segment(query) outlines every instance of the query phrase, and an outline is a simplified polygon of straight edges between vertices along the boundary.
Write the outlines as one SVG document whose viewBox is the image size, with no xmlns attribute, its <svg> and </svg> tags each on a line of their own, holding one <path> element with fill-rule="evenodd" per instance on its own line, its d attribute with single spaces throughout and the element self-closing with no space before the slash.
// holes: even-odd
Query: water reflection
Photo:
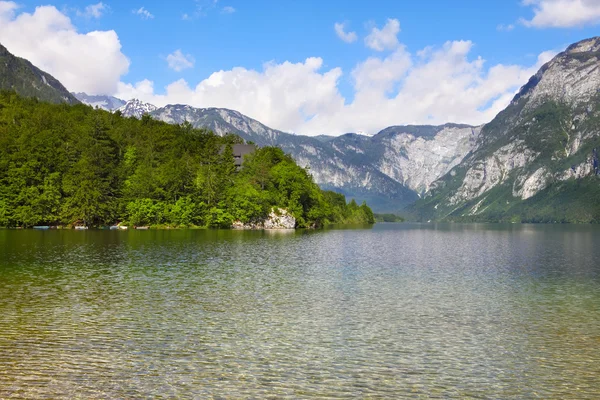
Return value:
<svg viewBox="0 0 600 400">
<path fill-rule="evenodd" d="M 589 226 L 381 224 L 370 230 L 341 230 L 282 232 L 212 231 L 78 232 L 0 231 L 0 371 L 0 397 L 45 398 L 122 398 L 161 397 L 285 398 L 370 397 L 598 398 L 600 383 L 600 273 L 597 260 L 600 255 L 599 228 Z"/>
</svg>

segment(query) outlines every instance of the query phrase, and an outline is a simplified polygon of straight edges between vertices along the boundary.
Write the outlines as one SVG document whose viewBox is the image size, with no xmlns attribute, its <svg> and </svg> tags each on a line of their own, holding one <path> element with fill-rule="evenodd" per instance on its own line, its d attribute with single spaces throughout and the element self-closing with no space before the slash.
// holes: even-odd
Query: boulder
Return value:
<svg viewBox="0 0 600 400">
<path fill-rule="evenodd" d="M 272 209 L 270 213 L 266 219 L 257 221 L 253 221 L 248 223 L 244 223 L 240 221 L 235 221 L 232 225 L 232 229 L 243 230 L 272 230 L 295 229 L 296 223 L 296 219 L 284 209 L 279 208 L 275 209 Z"/>
</svg>

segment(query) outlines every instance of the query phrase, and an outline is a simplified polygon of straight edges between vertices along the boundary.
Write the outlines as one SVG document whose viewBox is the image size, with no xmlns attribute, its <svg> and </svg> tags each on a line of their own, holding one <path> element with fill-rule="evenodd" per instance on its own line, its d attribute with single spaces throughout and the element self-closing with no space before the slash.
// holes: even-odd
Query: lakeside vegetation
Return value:
<svg viewBox="0 0 600 400">
<path fill-rule="evenodd" d="M 380 214 L 376 213 L 377 214 L 374 214 L 375 221 L 379 223 L 382 222 L 404 222 L 405 220 L 404 218 L 395 214 L 389 213 Z"/>
<path fill-rule="evenodd" d="M 227 228 L 236 220 L 247 222 L 264 218 L 275 207 L 286 209 L 297 220 L 297 227 L 319 227 L 335 223 L 375 223 L 374 216 L 367 204 L 348 203 L 342 194 L 321 190 L 306 169 L 301 168 L 279 148 L 264 147 L 247 156 L 239 172 L 235 167 L 232 146 L 243 141 L 236 135 L 221 137 L 207 130 L 193 128 L 190 124 L 172 125 L 145 116 L 139 120 L 81 105 L 51 104 L 23 98 L 13 92 L 0 91 L 0 226 L 19 227 L 72 225 L 103 226 L 115 224 L 181 227 L 204 227 Z"/>
</svg>

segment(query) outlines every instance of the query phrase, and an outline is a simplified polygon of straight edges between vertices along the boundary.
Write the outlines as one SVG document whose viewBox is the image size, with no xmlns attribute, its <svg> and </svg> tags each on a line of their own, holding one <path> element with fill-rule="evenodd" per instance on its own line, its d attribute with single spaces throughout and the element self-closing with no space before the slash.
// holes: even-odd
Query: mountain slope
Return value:
<svg viewBox="0 0 600 400">
<path fill-rule="evenodd" d="M 463 221 L 529 221 L 600 222 L 600 202 L 588 193 L 599 193 L 598 152 L 600 148 L 600 38 L 592 38 L 573 44 L 540 69 L 520 91 L 509 106 L 490 123 L 483 127 L 476 149 L 449 173 L 432 185 L 432 189 L 426 198 L 416 204 L 412 210 L 418 219 L 445 219 Z"/>
<path fill-rule="evenodd" d="M 95 108 L 99 108 L 108 111 L 114 111 L 125 105 L 126 103 L 125 101 L 112 96 L 96 95 L 88 95 L 85 93 L 82 92 L 78 93 L 72 93 L 79 101 L 83 103 L 91 106 Z"/>
<path fill-rule="evenodd" d="M 467 154 L 475 149 L 481 128 L 465 125 L 448 124 L 440 126 L 396 126 L 387 128 L 371 138 L 358 135 L 344 135 L 333 139 L 329 142 L 334 149 L 349 158 L 353 158 L 360 162 L 370 163 L 379 171 L 421 195 L 425 194 L 433 182 L 442 176 L 461 161 Z"/>
<path fill-rule="evenodd" d="M 41 70 L 26 60 L 12 55 L 4 46 L 0 45 L 0 90 L 13 90 L 23 97 L 35 97 L 42 101 L 57 103 L 79 104 L 79 102 L 61 83 L 49 74 Z"/>
</svg>

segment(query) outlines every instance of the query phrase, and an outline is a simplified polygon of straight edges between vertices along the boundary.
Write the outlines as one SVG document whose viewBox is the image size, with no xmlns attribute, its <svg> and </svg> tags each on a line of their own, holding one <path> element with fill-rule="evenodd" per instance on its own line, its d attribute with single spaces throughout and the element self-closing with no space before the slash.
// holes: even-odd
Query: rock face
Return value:
<svg viewBox="0 0 600 400">
<path fill-rule="evenodd" d="M 12 54 L 4 47 L 0 44 L 0 90 L 13 90 L 18 94 L 25 97 L 34 97 L 46 102 L 56 103 L 79 104 L 79 102 L 59 81 L 49 74 L 36 67 L 27 60 L 17 57 Z"/>
<path fill-rule="evenodd" d="M 429 189 L 432 183 L 448 172 L 455 166 L 462 161 L 467 154 L 475 149 L 481 128 L 464 125 L 449 124 L 441 126 L 413 126 L 405 127 L 401 126 L 388 128 L 369 140 L 369 144 L 363 151 L 371 157 L 377 169 L 386 175 L 421 195 L 425 194 Z M 424 134 L 418 132 L 426 128 L 430 131 Z M 355 151 L 362 151 L 358 147 Z"/>
<path fill-rule="evenodd" d="M 272 210 L 268 217 L 265 220 L 247 223 L 242 223 L 241 221 L 237 221 L 232 224 L 232 229 L 241 230 L 272 230 L 295 229 L 296 225 L 296 219 L 285 210 L 280 208 L 276 210 Z"/>
<path fill-rule="evenodd" d="M 197 128 L 209 129 L 220 135 L 233 133 L 260 146 L 278 146 L 291 155 L 298 164 L 309 169 L 315 180 L 322 188 L 340 192 L 361 202 L 365 199 L 376 212 L 397 211 L 416 200 L 429 189 L 432 183 L 446 173 L 475 148 L 481 128 L 464 125 L 449 124 L 442 126 L 399 126 L 387 128 L 373 137 L 351 133 L 337 137 L 310 137 L 290 134 L 272 129 L 236 111 L 216 108 L 196 108 L 185 105 L 170 105 L 160 108 L 132 100 L 120 109 L 123 115 L 138 117 L 146 113 L 157 119 L 170 123 L 188 123 Z"/>
<path fill-rule="evenodd" d="M 469 154 L 447 174 L 432 184 L 425 198 L 413 208 L 415 215 L 424 220 L 435 219 L 468 220 L 538 220 L 553 216 L 555 220 L 580 221 L 579 216 L 588 213 L 581 221 L 595 221 L 597 200 L 588 194 L 600 187 L 597 152 L 600 148 L 600 38 L 592 38 L 573 44 L 540 69 L 519 92 L 508 107 L 491 122 L 482 128 L 473 152 Z"/>
</svg>

